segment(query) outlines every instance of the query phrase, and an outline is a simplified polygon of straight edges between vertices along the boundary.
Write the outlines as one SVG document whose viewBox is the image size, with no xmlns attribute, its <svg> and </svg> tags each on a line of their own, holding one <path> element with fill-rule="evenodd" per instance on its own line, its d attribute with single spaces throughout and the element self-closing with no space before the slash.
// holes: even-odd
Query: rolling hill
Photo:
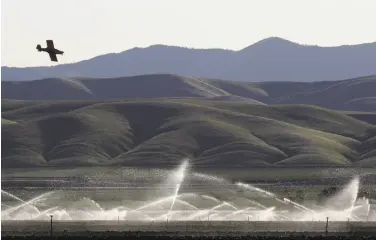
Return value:
<svg viewBox="0 0 376 240">
<path fill-rule="evenodd" d="M 353 118 L 343 113 L 318 107 L 303 105 L 266 105 L 235 101 L 223 101 L 192 98 L 178 98 L 174 99 L 155 99 L 108 101 L 89 100 L 85 101 L 26 101 L 2 100 L 2 118 L 13 122 L 13 124 L 2 124 L 2 151 L 1 159 L 3 168 L 60 166 L 64 167 L 113 165 L 132 166 L 164 167 L 179 164 L 182 158 L 189 157 L 194 168 L 208 167 L 215 168 L 266 166 L 376 166 L 376 126 Z M 84 86 L 81 91 L 86 92 Z"/>
<path fill-rule="evenodd" d="M 336 80 L 352 78 L 376 74 L 376 42 L 363 44 L 332 47 L 325 47 L 302 45 L 276 37 L 272 37 L 260 41 L 238 51 L 218 49 L 194 49 L 179 47 L 159 45 L 155 45 L 145 48 L 134 48 L 123 52 L 106 54 L 75 63 L 65 64 L 49 67 L 30 67 L 22 68 L 2 66 L 2 81 L 21 81 L 57 77 L 61 78 L 78 77 L 108 78 L 152 74 L 172 74 L 202 78 L 225 79 L 250 82 L 261 81 L 301 81 Z M 69 58 L 69 53 L 67 52 L 64 58 Z"/>
<path fill-rule="evenodd" d="M 247 102 L 257 104 L 301 104 L 314 105 L 336 110 L 376 112 L 376 75 L 372 76 L 336 81 L 306 82 L 260 82 L 250 83 L 201 78 L 196 78 L 167 74 L 156 74 L 154 75 L 143 75 L 130 77 L 110 78 L 55 78 L 21 82 L 2 81 L 2 99 L 35 100 L 87 100 L 94 101 L 128 99 L 161 98 L 193 98 L 208 99 L 219 101 Z"/>
</svg>

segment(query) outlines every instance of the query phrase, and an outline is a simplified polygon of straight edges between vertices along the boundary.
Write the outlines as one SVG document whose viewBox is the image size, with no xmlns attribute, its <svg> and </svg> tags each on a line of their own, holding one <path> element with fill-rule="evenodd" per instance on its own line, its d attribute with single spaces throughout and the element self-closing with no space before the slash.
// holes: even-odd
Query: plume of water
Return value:
<svg viewBox="0 0 376 240">
<path fill-rule="evenodd" d="M 210 196 L 203 194 L 205 195 L 201 195 L 202 197 L 213 201 L 217 203 L 222 202 L 220 200 L 214 197 Z"/>
<path fill-rule="evenodd" d="M 250 184 L 246 184 L 241 182 L 237 182 L 236 185 L 238 186 L 254 192 L 261 194 L 265 196 L 272 197 L 276 197 L 275 194 L 272 193 L 267 191 L 251 185 Z"/>
<path fill-rule="evenodd" d="M 6 214 L 10 214 L 15 211 L 26 206 L 31 206 L 36 203 L 43 200 L 48 196 L 52 194 L 54 192 L 49 192 L 42 194 L 26 202 L 24 200 L 23 203 L 14 207 L 7 209 L 3 212 L 2 213 Z"/>
<path fill-rule="evenodd" d="M 95 201 L 94 200 L 87 197 L 83 197 L 83 198 L 71 205 L 70 208 L 74 208 L 77 209 L 77 208 L 89 211 L 93 210 L 94 211 L 98 211 L 102 212 L 104 211 L 102 207 Z"/>
<path fill-rule="evenodd" d="M 215 176 L 202 173 L 194 173 L 193 176 L 209 181 L 213 181 L 219 183 L 229 184 L 231 183 L 227 180 L 226 179 Z"/>
<path fill-rule="evenodd" d="M 286 198 L 284 198 L 284 201 L 292 204 L 298 208 L 304 211 L 312 213 L 314 213 L 316 212 L 306 207 L 291 200 Z"/>
<path fill-rule="evenodd" d="M 191 209 L 198 210 L 200 209 L 191 204 L 183 200 L 177 199 L 177 197 L 175 202 L 178 202 L 190 208 Z"/>
<path fill-rule="evenodd" d="M 174 179 L 176 183 L 176 186 L 175 191 L 173 197 L 171 206 L 170 211 L 173 209 L 175 202 L 177 196 L 181 185 L 184 179 L 186 170 L 188 166 L 188 159 L 184 160 L 182 164 L 181 164 L 179 168 L 174 175 Z"/>
<path fill-rule="evenodd" d="M 46 218 L 49 219 L 48 213 L 53 211 L 54 210 L 59 208 L 60 207 L 56 206 L 45 210 L 41 212 L 36 216 L 35 215 L 34 219 Z"/>
<path fill-rule="evenodd" d="M 161 199 L 159 199 L 155 201 L 153 201 L 138 208 L 134 210 L 131 211 L 139 211 L 144 209 L 147 208 L 163 203 L 167 201 L 169 201 L 173 198 L 175 197 L 173 196 L 167 196 L 169 197 L 165 197 Z"/>
<path fill-rule="evenodd" d="M 356 216 L 357 217 L 362 220 L 367 220 L 369 217 L 371 206 L 368 199 L 364 197 L 360 199 L 358 199 L 356 200 L 355 205 L 352 209 L 351 216 L 354 217 Z"/>
<path fill-rule="evenodd" d="M 25 203 L 25 201 L 21 199 L 16 196 L 14 196 L 14 195 L 3 190 L 1 190 L 1 193 L 5 195 L 21 202 Z"/>
<path fill-rule="evenodd" d="M 325 208 L 330 209 L 335 209 L 339 210 L 340 209 L 349 208 L 353 207 L 356 201 L 358 193 L 360 180 L 358 176 L 351 180 L 349 184 L 346 185 L 344 189 L 332 197 L 328 199 L 324 205 Z"/>
<path fill-rule="evenodd" d="M 337 194 L 328 200 L 327 204 L 320 207 L 308 207 L 290 200 L 286 198 L 282 200 L 276 198 L 274 194 L 248 184 L 240 183 L 234 185 L 221 180 L 212 180 L 222 187 L 225 182 L 226 188 L 233 187 L 240 187 L 257 194 L 247 194 L 234 191 L 242 196 L 236 197 L 221 195 L 221 200 L 212 196 L 207 192 L 203 193 L 192 192 L 178 193 L 187 174 L 188 162 L 184 161 L 171 175 L 168 183 L 176 185 L 172 194 L 153 201 L 143 203 L 137 207 L 124 206 L 124 201 L 108 204 L 103 204 L 88 197 L 79 198 L 75 195 L 73 201 L 71 195 L 67 196 L 62 205 L 52 200 L 51 192 L 45 193 L 27 201 L 4 191 L 1 192 L 22 204 L 10 207 L 2 211 L 2 219 L 7 220 L 28 220 L 32 219 L 43 220 L 49 220 L 49 214 L 54 215 L 54 220 L 80 220 L 84 221 L 91 220 L 120 220 L 149 221 L 182 220 L 186 221 L 199 220 L 221 221 L 225 220 L 244 221 L 248 220 L 257 221 L 325 221 L 327 217 L 335 221 L 347 221 L 347 219 L 359 221 L 376 221 L 376 207 L 374 201 L 364 198 L 358 200 L 357 195 L 359 187 L 359 179 L 355 178 Z M 37 203 L 46 199 L 50 205 L 41 205 Z M 269 197 L 260 201 L 260 195 Z M 257 196 L 257 201 L 251 198 Z M 293 210 L 290 206 L 295 206 Z"/>
</svg>

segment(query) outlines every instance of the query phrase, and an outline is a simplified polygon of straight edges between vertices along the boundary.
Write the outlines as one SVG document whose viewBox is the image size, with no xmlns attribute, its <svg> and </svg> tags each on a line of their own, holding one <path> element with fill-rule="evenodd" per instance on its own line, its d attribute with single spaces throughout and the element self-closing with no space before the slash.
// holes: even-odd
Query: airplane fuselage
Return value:
<svg viewBox="0 0 376 240">
<path fill-rule="evenodd" d="M 53 49 L 49 48 L 40 48 L 40 51 L 43 51 L 54 54 L 63 54 L 64 52 L 54 48 Z"/>
</svg>

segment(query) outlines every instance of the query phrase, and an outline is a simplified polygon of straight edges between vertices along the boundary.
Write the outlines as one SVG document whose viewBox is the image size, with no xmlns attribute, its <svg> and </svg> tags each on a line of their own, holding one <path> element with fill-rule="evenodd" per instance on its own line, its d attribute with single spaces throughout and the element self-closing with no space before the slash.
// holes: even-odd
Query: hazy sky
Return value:
<svg viewBox="0 0 376 240">
<path fill-rule="evenodd" d="M 238 50 L 267 37 L 276 36 L 300 43 L 327 46 L 364 43 L 376 41 L 375 19 L 376 0 L 2 0 L 1 29 L 1 66 L 28 66 L 57 65 L 50 62 L 47 53 L 37 53 L 36 44 L 46 45 L 45 39 L 53 39 L 57 48 L 65 51 L 64 56 L 59 56 L 60 63 L 75 62 L 111 52 L 119 52 L 135 47 L 145 47 L 155 44 L 160 44 L 201 48 L 221 48 Z"/>
</svg>

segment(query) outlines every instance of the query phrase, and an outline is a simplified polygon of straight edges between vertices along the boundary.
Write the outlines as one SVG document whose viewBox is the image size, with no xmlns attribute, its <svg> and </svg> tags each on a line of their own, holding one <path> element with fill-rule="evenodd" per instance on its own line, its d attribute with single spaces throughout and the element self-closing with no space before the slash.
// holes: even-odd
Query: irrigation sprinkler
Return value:
<svg viewBox="0 0 376 240">
<path fill-rule="evenodd" d="M 325 233 L 327 237 L 328 231 L 328 221 L 329 217 L 326 217 L 326 230 Z"/>
<path fill-rule="evenodd" d="M 52 232 L 53 222 L 53 215 L 50 215 L 50 236 L 52 236 Z"/>
<path fill-rule="evenodd" d="M 349 225 L 350 218 L 348 218 L 347 223 L 347 228 L 349 231 L 350 227 L 350 223 Z"/>
</svg>

